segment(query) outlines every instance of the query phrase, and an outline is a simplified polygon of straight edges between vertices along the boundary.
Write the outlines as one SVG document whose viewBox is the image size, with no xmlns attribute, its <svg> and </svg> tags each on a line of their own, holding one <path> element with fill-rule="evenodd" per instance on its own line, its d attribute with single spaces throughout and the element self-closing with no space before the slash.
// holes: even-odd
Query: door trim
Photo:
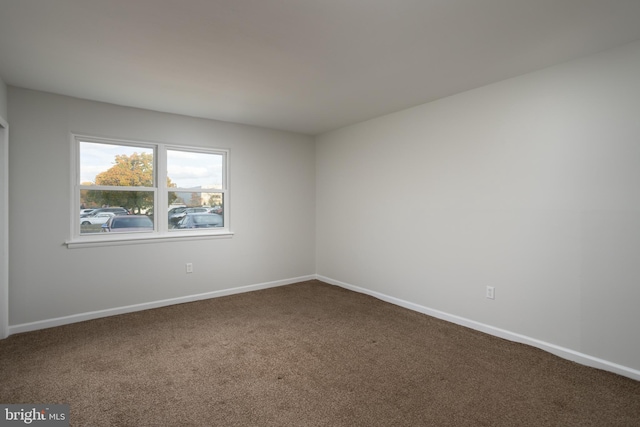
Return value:
<svg viewBox="0 0 640 427">
<path fill-rule="evenodd" d="M 9 178 L 8 167 L 9 169 L 8 152 L 9 139 L 8 136 L 9 130 L 8 123 L 0 116 L 0 256 L 0 340 L 9 336 L 9 260 L 9 247 L 8 243 L 9 239 L 9 227 L 8 222 L 9 208 L 8 210 L 9 198 L 8 196 L 9 190 L 8 182 Z"/>
</svg>

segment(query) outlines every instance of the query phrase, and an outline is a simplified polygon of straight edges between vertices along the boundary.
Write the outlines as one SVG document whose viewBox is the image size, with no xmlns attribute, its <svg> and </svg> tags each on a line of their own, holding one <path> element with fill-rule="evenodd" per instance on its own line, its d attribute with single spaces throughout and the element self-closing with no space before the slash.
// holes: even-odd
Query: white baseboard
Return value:
<svg viewBox="0 0 640 427">
<path fill-rule="evenodd" d="M 102 310 L 83 313 L 39 321 L 9 326 L 9 335 L 43 329 L 100 318 L 150 309 L 207 299 L 221 297 L 241 293 L 282 286 L 299 282 L 315 279 L 316 275 L 309 275 L 288 279 L 215 291 L 204 293 L 138 304 Z"/>
<path fill-rule="evenodd" d="M 566 348 L 523 335 L 502 329 L 468 319 L 406 301 L 377 292 L 328 278 L 317 274 L 317 279 L 323 282 L 357 292 L 369 295 L 389 303 L 396 305 L 437 318 L 508 340 L 532 346 L 546 351 L 562 358 L 591 367 L 611 372 L 640 381 L 640 371 Z"/>
<path fill-rule="evenodd" d="M 508 340 L 529 345 L 546 351 L 555 355 L 584 365 L 611 372 L 640 381 L 640 371 L 592 356 L 516 333 L 471 320 L 393 297 L 378 292 L 352 285 L 319 275 L 309 275 L 289 279 L 244 286 L 216 291 L 138 304 L 78 314 L 16 325 L 9 325 L 8 330 L 8 335 L 44 329 L 78 322 L 178 304 L 248 292 L 292 284 L 314 279 L 360 293 L 366 294 L 387 302 L 421 313 Z"/>
</svg>

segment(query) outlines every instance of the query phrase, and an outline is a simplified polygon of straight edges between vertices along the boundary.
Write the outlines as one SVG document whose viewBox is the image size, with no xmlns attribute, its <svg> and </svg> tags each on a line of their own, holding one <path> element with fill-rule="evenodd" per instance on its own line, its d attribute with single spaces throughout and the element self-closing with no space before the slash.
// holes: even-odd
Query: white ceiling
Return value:
<svg viewBox="0 0 640 427">
<path fill-rule="evenodd" d="M 640 0 L 0 0 L 0 77 L 9 85 L 136 107 L 288 130 L 314 135 L 589 54 L 640 39 Z"/>
</svg>

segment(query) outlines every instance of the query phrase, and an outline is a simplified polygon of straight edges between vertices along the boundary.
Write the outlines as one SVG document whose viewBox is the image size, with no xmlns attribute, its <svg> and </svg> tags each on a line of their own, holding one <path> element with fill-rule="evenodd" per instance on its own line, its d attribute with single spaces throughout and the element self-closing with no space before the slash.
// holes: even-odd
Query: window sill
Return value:
<svg viewBox="0 0 640 427">
<path fill-rule="evenodd" d="M 114 236 L 110 235 L 106 236 L 100 235 L 84 236 L 64 242 L 68 249 L 74 249 L 91 247 L 112 246 L 129 245 L 181 241 L 205 240 L 216 239 L 232 238 L 234 233 L 230 231 L 224 231 L 222 232 L 211 232 L 207 233 L 199 232 L 176 232 L 163 234 L 151 233 L 133 233 Z"/>
</svg>

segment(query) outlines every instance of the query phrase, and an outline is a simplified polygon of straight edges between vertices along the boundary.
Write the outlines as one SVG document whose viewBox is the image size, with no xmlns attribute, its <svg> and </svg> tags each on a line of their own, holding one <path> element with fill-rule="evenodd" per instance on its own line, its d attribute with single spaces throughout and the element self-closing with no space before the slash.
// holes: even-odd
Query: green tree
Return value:
<svg viewBox="0 0 640 427">
<path fill-rule="evenodd" d="M 102 186 L 133 187 L 147 187 L 151 190 L 153 186 L 153 155 L 148 153 L 136 153 L 128 156 L 124 154 L 115 156 L 115 161 L 112 167 L 96 176 L 95 184 Z M 153 193 L 149 191 L 123 191 L 101 190 L 89 190 L 86 195 L 86 202 L 98 205 L 121 206 L 137 214 L 146 209 L 153 207 Z M 169 204 L 178 197 L 174 192 L 169 192 Z M 177 187 L 167 177 L 167 187 Z"/>
<path fill-rule="evenodd" d="M 215 193 L 213 194 L 212 194 L 209 200 L 209 206 L 218 206 L 222 207 L 223 204 L 222 195 L 221 193 Z"/>
</svg>

